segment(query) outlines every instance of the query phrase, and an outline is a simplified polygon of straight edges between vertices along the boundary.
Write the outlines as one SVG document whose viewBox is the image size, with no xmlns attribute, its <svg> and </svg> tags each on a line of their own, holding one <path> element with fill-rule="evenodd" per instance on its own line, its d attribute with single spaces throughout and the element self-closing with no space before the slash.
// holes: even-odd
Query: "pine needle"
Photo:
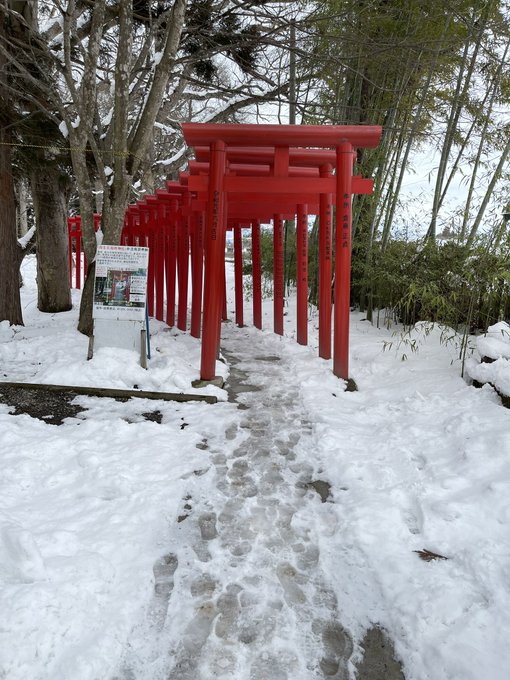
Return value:
<svg viewBox="0 0 510 680">
<path fill-rule="evenodd" d="M 421 550 L 414 550 L 413 552 L 417 553 L 422 560 L 429 562 L 435 560 L 445 560 L 449 559 L 449 558 L 425 549 Z"/>
</svg>

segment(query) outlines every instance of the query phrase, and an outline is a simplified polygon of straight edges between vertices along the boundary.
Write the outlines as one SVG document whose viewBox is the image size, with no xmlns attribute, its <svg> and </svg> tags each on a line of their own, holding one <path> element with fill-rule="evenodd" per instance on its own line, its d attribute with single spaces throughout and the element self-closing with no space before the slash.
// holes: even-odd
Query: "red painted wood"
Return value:
<svg viewBox="0 0 510 680">
<path fill-rule="evenodd" d="M 201 379 L 206 380 L 214 379 L 217 347 L 219 343 L 219 325 L 221 317 L 222 291 L 222 275 L 224 263 L 224 239 L 223 235 L 225 231 L 223 208 L 223 180 L 225 169 L 225 146 L 223 142 L 218 141 L 211 143 L 211 150 L 210 154 L 211 162 L 207 212 L 205 230 L 205 268 L 204 291 L 204 305 L 201 358 Z"/>
<path fill-rule="evenodd" d="M 305 193 L 310 203 L 319 201 L 318 196 L 322 193 L 336 193 L 336 182 L 334 177 L 329 178 L 307 177 L 247 177 L 226 175 L 225 180 L 225 190 L 231 194 L 241 193 L 251 200 L 256 196 L 278 195 L 270 198 L 276 201 L 283 200 L 290 200 L 297 195 L 300 202 Z M 354 176 L 352 180 L 352 193 L 359 194 L 371 194 L 373 189 L 373 180 Z M 201 175 L 192 175 L 189 179 L 190 190 L 202 194 L 206 193 L 208 185 L 208 177 Z"/>
<path fill-rule="evenodd" d="M 273 166 L 269 164 L 230 163 L 228 169 L 228 175 L 256 177 L 254 176 L 273 176 Z M 287 173 L 289 177 L 319 177 L 319 169 L 316 167 L 296 167 L 292 166 L 288 168 Z M 205 162 L 189 161 L 189 165 L 191 176 L 199 176 L 206 177 L 209 171 L 209 163 Z"/>
<path fill-rule="evenodd" d="M 297 278 L 296 282 L 297 286 L 297 344 L 306 345 L 308 340 L 308 216 L 307 207 L 300 203 L 297 207 L 296 236 L 296 274 Z"/>
<path fill-rule="evenodd" d="M 236 324 L 240 327 L 244 327 L 243 292 L 243 274 L 242 269 L 243 265 L 242 254 L 242 230 L 240 226 L 236 226 L 233 231 L 234 239 L 234 266 L 235 288 L 235 310 Z"/>
<path fill-rule="evenodd" d="M 326 359 L 331 359 L 331 334 L 332 292 L 331 288 L 332 278 L 332 194 L 321 194 L 320 199 L 319 234 L 319 332 L 319 357 Z M 326 176 L 331 174 L 332 169 L 330 164 L 321 167 L 321 175 Z"/>
<path fill-rule="evenodd" d="M 273 167 L 273 175 L 276 177 L 281 177 L 283 178 L 288 177 L 289 161 L 289 146 L 276 146 L 275 149 Z"/>
<path fill-rule="evenodd" d="M 325 163 L 329 163 L 334 166 L 336 162 L 336 151 L 327 149 L 315 149 L 295 148 L 289 147 L 289 162 L 290 166 L 301 166 L 310 168 L 314 167 L 318 168 Z M 274 159 L 275 147 L 260 147 L 232 146 L 227 148 L 226 152 L 229 163 L 272 164 Z M 208 162 L 209 158 L 209 146 L 195 146 L 195 157 L 198 162 Z"/>
<path fill-rule="evenodd" d="M 192 295 L 191 318 L 191 325 L 190 332 L 193 337 L 199 338 L 201 330 L 202 302 L 203 282 L 203 246 L 204 216 L 202 212 L 195 216 L 194 220 L 192 260 Z"/>
<path fill-rule="evenodd" d="M 69 271 L 69 283 L 71 289 L 73 286 L 73 253 L 76 248 L 76 240 L 82 236 L 79 227 L 81 218 L 77 215 L 72 217 L 68 217 L 67 221 L 68 235 L 68 249 Z M 75 270 L 75 275 L 74 280 L 76 280 L 76 267 Z M 74 287 L 78 288 L 77 283 Z"/>
<path fill-rule="evenodd" d="M 258 199 L 251 196 L 243 198 L 239 197 L 229 200 L 228 209 L 228 219 L 232 222 L 238 223 L 244 221 L 250 222 L 254 219 L 259 219 L 263 223 L 269 224 L 272 220 L 275 208 L 279 210 L 279 214 L 288 215 L 287 219 L 294 219 L 298 201 L 305 201 L 306 198 L 310 198 L 308 205 L 310 214 L 319 214 L 319 197 L 315 195 L 304 194 L 299 196 L 292 196 L 289 200 L 285 200 L 285 195 L 280 201 L 276 196 L 276 200 L 266 196 L 262 196 Z M 207 206 L 207 200 L 195 199 L 192 202 L 192 206 L 195 211 L 205 210 Z"/>
<path fill-rule="evenodd" d="M 164 233 L 163 229 L 165 206 L 157 201 L 155 207 L 154 215 L 155 223 L 154 227 L 155 265 L 155 292 L 156 296 L 155 309 L 155 314 L 157 320 L 164 321 L 164 304 L 165 264 Z"/>
<path fill-rule="evenodd" d="M 274 317 L 274 331 L 276 334 L 283 335 L 284 287 L 284 243 L 283 220 L 281 214 L 275 214 L 274 218 L 273 235 L 273 289 Z"/>
<path fill-rule="evenodd" d="M 189 226 L 188 217 L 178 221 L 178 257 L 177 261 L 178 281 L 178 306 L 177 327 L 181 330 L 186 331 L 187 327 L 187 313 L 188 291 L 189 261 Z"/>
<path fill-rule="evenodd" d="M 256 194 L 296 194 L 313 193 L 320 194 L 331 190 L 332 185 L 331 180 L 318 178 L 300 177 L 249 177 L 233 176 L 227 175 L 225 178 L 225 190 L 227 193 Z"/>
<path fill-rule="evenodd" d="M 349 330 L 350 308 L 350 267 L 351 255 L 352 197 L 351 184 L 352 174 L 353 154 L 352 145 L 345 141 L 337 147 L 336 178 L 337 182 L 336 203 L 335 271 L 334 312 L 334 339 L 333 372 L 337 377 L 347 380 L 349 376 Z"/>
<path fill-rule="evenodd" d="M 75 240 L 75 255 L 76 263 L 75 274 L 76 288 L 81 290 L 81 276 L 82 244 L 81 219 L 80 217 L 76 224 L 78 229 L 77 234 Z"/>
<path fill-rule="evenodd" d="M 256 147 L 281 145 L 301 147 L 335 148 L 344 140 L 348 142 L 353 146 L 365 148 L 374 148 L 378 145 L 381 135 L 381 130 L 380 126 L 339 125 L 335 126 L 317 125 L 291 125 L 225 124 L 186 123 L 181 125 L 186 143 L 190 146 L 200 146 L 207 145 L 216 140 L 220 140 L 230 146 Z"/>
<path fill-rule="evenodd" d="M 252 270 L 253 304 L 253 323 L 256 328 L 262 329 L 262 296 L 261 273 L 261 253 L 260 230 L 260 220 L 253 220 L 252 225 Z"/>
<path fill-rule="evenodd" d="M 165 245 L 165 272 L 166 294 L 167 309 L 166 310 L 166 323 L 172 328 L 175 324 L 175 307 L 176 285 L 176 261 L 177 255 L 176 232 L 176 225 L 177 201 L 173 200 L 169 204 L 166 211 L 165 232 L 166 232 Z"/>
</svg>

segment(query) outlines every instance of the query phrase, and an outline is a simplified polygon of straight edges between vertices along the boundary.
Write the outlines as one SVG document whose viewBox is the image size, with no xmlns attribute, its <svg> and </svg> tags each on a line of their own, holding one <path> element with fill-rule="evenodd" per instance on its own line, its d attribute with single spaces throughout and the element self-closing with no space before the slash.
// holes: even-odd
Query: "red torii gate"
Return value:
<svg viewBox="0 0 510 680">
<path fill-rule="evenodd" d="M 281 219 L 294 219 L 297 212 L 298 260 L 297 299 L 297 340 L 299 344 L 307 345 L 307 307 L 308 283 L 307 222 L 308 214 L 320 214 L 319 303 L 319 357 L 331 359 L 331 210 L 332 194 L 314 194 L 300 194 L 298 200 L 294 194 L 284 195 L 250 193 L 235 201 L 236 195 L 228 198 L 228 224 L 234 226 L 234 246 L 236 294 L 236 322 L 243 325 L 242 294 L 242 264 L 237 255 L 241 248 L 240 222 L 250 222 L 256 216 L 262 221 L 275 221 L 277 237 L 281 227 Z M 336 152 L 327 150 L 304 150 L 290 149 L 289 159 L 302 165 L 288 167 L 288 177 L 327 177 L 331 177 L 331 164 L 326 162 L 334 160 Z M 260 160 L 264 165 L 245 163 L 228 163 L 228 174 L 252 177 L 271 176 L 272 170 L 270 163 L 274 155 L 274 149 L 227 149 L 227 160 L 232 157 L 239 161 L 249 160 L 253 163 Z M 278 280 L 283 276 L 283 250 L 277 238 L 274 256 L 276 262 L 274 324 L 276 333 L 283 334 L 283 282 Z M 253 302 L 255 326 L 260 328 L 261 304 L 260 273 L 258 269 L 254 278 Z M 352 181 L 352 193 L 371 193 L 372 182 L 355 176 Z M 201 188 L 197 179 L 191 182 L 200 191 L 204 200 L 191 202 L 202 209 L 206 207 L 207 178 L 203 176 Z M 209 164 L 205 162 L 189 161 L 190 174 L 208 174 Z M 200 148 L 196 153 L 205 159 L 209 156 L 209 149 Z M 258 233 L 252 225 L 252 237 L 258 248 Z"/>
<path fill-rule="evenodd" d="M 381 128 L 377 126 L 327 126 L 200 124 L 182 124 L 184 136 L 188 145 L 201 148 L 197 155 L 201 160 L 210 162 L 209 177 L 189 176 L 190 191 L 207 192 L 205 250 L 205 282 L 201 369 L 201 379 L 213 380 L 220 335 L 225 237 L 227 221 L 226 197 L 233 194 L 275 196 L 275 217 L 275 270 L 279 266 L 282 247 L 282 217 L 279 209 L 290 206 L 287 202 L 289 196 L 294 206 L 305 205 L 304 197 L 318 197 L 336 194 L 337 230 L 336 235 L 334 339 L 333 371 L 339 378 L 348 379 L 348 349 L 350 298 L 351 214 L 352 193 L 368 192 L 367 180 L 353 178 L 352 171 L 355 148 L 375 148 L 380 140 Z M 307 150 L 302 147 L 313 147 L 309 156 L 321 149 L 335 149 L 334 156 L 324 163 L 324 157 L 319 162 L 323 168 L 319 175 L 290 177 L 289 168 L 304 153 L 301 163 L 306 167 L 315 164 L 306 160 Z M 270 160 L 272 176 L 243 176 L 227 174 L 227 155 L 232 161 L 243 162 Z M 283 291 L 275 291 L 275 331 L 280 332 L 280 299 L 283 313 Z M 298 214 L 298 239 L 306 237 L 305 220 Z M 337 176 L 330 176 L 333 159 Z M 298 272 L 298 295 L 303 286 Z M 254 156 L 246 152 L 246 147 L 253 148 Z M 321 205 L 327 213 L 324 200 Z M 236 158 L 235 147 L 240 150 Z M 326 168 L 329 160 L 330 166 L 329 173 Z M 305 251 L 301 249 L 301 262 Z"/>
</svg>

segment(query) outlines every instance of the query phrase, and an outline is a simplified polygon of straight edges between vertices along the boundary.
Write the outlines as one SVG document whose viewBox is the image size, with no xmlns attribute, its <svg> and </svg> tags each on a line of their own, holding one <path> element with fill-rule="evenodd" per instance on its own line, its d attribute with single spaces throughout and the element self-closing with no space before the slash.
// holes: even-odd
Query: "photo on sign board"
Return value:
<svg viewBox="0 0 510 680">
<path fill-rule="evenodd" d="M 96 276 L 95 285 L 94 304 L 99 305 L 129 307 L 144 307 L 145 301 L 145 287 L 146 275 L 145 270 L 130 271 L 116 270 L 108 270 L 107 276 Z"/>
<path fill-rule="evenodd" d="M 148 249 L 140 247 L 100 245 L 96 255 L 96 263 L 94 297 L 94 318 L 134 320 L 143 320 L 145 316 L 148 258 Z"/>
</svg>

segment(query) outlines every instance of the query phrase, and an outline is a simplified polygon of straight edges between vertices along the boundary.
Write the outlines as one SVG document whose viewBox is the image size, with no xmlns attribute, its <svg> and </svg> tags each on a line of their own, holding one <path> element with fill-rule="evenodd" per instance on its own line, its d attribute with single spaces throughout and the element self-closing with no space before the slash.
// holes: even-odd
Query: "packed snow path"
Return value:
<svg viewBox="0 0 510 680">
<path fill-rule="evenodd" d="M 346 680 L 353 675 L 351 635 L 342 627 L 336 596 L 321 567 L 317 532 L 328 533 L 328 510 L 320 515 L 323 525 L 317 526 L 317 504 L 330 503 L 328 482 L 313 478 L 311 426 L 306 417 L 284 356 L 260 354 L 261 346 L 238 329 L 228 335 L 225 354 L 231 367 L 229 395 L 243 412 L 243 419 L 225 432 L 226 446 L 219 440 L 209 447 L 215 480 L 213 492 L 201 498 L 186 497 L 170 549 L 154 566 L 155 592 L 146 623 L 135 629 L 119 678 L 130 680 L 164 678 L 170 680 L 208 680 L 218 678 L 241 680 L 311 680 L 315 678 Z M 385 679 L 404 678 L 397 664 L 392 660 L 389 640 L 373 640 L 371 660 L 366 657 L 358 675 L 361 680 L 381 680 L 380 669 L 385 668 Z"/>
</svg>

